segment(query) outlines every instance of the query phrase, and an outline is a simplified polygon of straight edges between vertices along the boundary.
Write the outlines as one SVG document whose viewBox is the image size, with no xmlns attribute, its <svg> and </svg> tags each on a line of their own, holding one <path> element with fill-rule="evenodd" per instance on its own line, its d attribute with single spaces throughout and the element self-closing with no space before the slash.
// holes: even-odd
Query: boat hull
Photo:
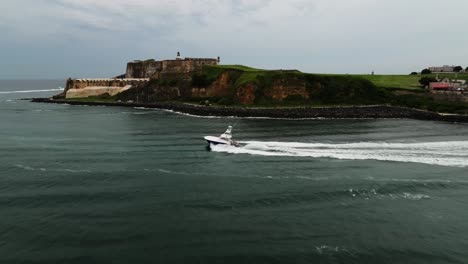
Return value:
<svg viewBox="0 0 468 264">
<path fill-rule="evenodd" d="M 231 145 L 229 141 L 224 140 L 218 137 L 208 136 L 204 137 L 204 139 L 209 143 L 207 144 L 218 145 Z"/>
</svg>

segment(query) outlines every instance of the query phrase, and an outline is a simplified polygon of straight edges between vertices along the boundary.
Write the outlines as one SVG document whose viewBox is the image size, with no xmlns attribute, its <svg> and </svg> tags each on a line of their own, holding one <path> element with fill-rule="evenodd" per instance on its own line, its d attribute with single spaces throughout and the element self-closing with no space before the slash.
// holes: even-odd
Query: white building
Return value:
<svg viewBox="0 0 468 264">
<path fill-rule="evenodd" d="M 437 67 L 429 67 L 428 69 L 433 72 L 454 72 L 454 70 L 456 66 L 443 65 L 445 66 Z"/>
</svg>

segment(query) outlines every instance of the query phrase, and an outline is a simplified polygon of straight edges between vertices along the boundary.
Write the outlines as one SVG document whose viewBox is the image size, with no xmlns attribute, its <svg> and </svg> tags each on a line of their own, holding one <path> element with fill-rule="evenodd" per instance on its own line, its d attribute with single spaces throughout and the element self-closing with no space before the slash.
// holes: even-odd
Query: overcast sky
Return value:
<svg viewBox="0 0 468 264">
<path fill-rule="evenodd" d="M 392 73 L 406 74 L 426 67 L 446 64 L 468 66 L 468 0 L 228 0 L 1 0 L 0 31 L 2 35 L 0 43 L 0 79 L 30 78 L 109 77 L 124 73 L 127 61 L 137 59 L 172 59 L 179 50 L 186 57 L 221 57 L 223 64 L 240 64 L 269 69 L 298 69 L 305 72 L 328 73 Z"/>
</svg>

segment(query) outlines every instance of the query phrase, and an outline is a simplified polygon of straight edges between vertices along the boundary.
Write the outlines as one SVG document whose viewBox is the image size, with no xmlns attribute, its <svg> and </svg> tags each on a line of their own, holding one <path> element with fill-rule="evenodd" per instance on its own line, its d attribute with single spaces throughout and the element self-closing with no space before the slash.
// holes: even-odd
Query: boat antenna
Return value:
<svg viewBox="0 0 468 264">
<path fill-rule="evenodd" d="M 232 125 L 233 128 L 237 125 L 240 120 L 239 118 L 234 124 L 235 125 Z"/>
</svg>

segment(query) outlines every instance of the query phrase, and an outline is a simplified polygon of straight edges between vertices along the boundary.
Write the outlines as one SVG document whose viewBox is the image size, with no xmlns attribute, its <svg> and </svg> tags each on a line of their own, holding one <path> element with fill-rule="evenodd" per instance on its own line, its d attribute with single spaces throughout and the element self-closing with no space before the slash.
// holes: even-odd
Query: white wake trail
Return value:
<svg viewBox="0 0 468 264">
<path fill-rule="evenodd" d="M 216 152 L 222 152 L 236 154 L 245 154 L 267 156 L 285 156 L 298 157 L 329 158 L 347 160 L 370 160 L 419 163 L 435 165 L 461 167 L 468 167 L 468 141 L 435 142 L 405 143 L 368 142 L 337 144 L 311 143 L 289 142 L 274 142 L 247 141 L 241 142 L 243 146 L 238 148 L 227 146 L 213 146 L 212 150 Z"/>
</svg>

